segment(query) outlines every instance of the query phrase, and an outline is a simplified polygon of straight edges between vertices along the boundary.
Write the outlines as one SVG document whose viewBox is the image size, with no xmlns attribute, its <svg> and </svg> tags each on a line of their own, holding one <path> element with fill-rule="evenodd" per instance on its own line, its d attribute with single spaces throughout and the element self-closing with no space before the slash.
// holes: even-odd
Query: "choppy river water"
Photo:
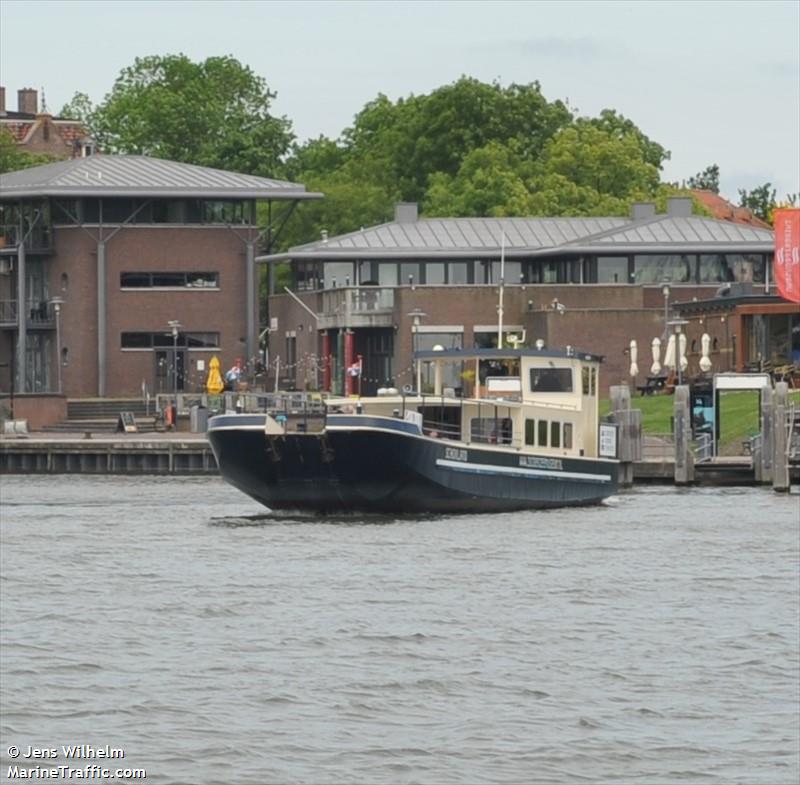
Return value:
<svg viewBox="0 0 800 785">
<path fill-rule="evenodd" d="M 109 765 L 108 760 L 67 758 L 62 744 L 124 749 L 123 767 L 147 770 L 147 783 L 429 783 L 795 783 L 800 774 L 800 498 L 758 489 L 682 491 L 658 486 L 618 495 L 602 507 L 570 511 L 426 518 L 323 519 L 263 514 L 263 509 L 217 479 L 49 477 L 0 477 L 0 764 L 4 778 L 11 767 Z M 25 757 L 29 746 L 58 753 L 46 761 Z"/>
</svg>

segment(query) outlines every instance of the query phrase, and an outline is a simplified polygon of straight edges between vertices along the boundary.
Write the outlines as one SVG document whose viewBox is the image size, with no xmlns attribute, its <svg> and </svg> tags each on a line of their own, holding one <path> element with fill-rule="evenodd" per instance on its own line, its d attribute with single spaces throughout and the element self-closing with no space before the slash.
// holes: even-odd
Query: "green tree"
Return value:
<svg viewBox="0 0 800 785">
<path fill-rule="evenodd" d="M 517 154 L 507 146 L 497 142 L 491 142 L 485 146 L 472 151 L 465 158 L 457 173 L 453 176 L 441 171 L 431 175 L 423 207 L 424 213 L 429 216 L 519 216 L 529 214 L 532 209 L 532 200 L 523 175 L 524 168 Z"/>
<path fill-rule="evenodd" d="M 59 118 L 69 119 L 79 121 L 91 134 L 91 128 L 95 107 L 87 94 L 80 92 L 76 92 L 70 101 L 63 106 L 58 114 Z"/>
<path fill-rule="evenodd" d="M 19 170 L 52 162 L 56 160 L 53 156 L 45 154 L 35 154 L 20 149 L 11 133 L 6 128 L 0 128 L 0 174 Z"/>
<path fill-rule="evenodd" d="M 765 221 L 769 221 L 771 214 L 773 213 L 776 202 L 776 190 L 772 187 L 771 183 L 766 183 L 749 191 L 745 189 L 739 189 L 738 191 L 740 198 L 740 206 L 750 209 L 754 215 Z"/>
<path fill-rule="evenodd" d="M 393 102 L 382 94 L 366 105 L 342 136 L 350 158 L 359 161 L 362 171 L 381 182 L 387 191 L 397 190 L 403 200 L 420 201 L 425 194 L 431 175 L 438 173 L 454 176 L 469 153 L 493 142 L 505 144 L 515 140 L 519 156 L 525 160 L 536 157 L 552 135 L 572 121 L 571 113 L 561 101 L 547 102 L 538 83 L 503 87 L 497 83 L 488 84 L 465 76 L 454 83 L 439 88 L 427 95 L 413 96 Z"/>
<path fill-rule="evenodd" d="M 109 95 L 84 118 L 100 147 L 107 152 L 144 154 L 167 159 L 266 176 L 281 176 L 283 169 L 283 160 L 293 139 L 290 121 L 270 115 L 271 100 L 275 97 L 262 78 L 230 56 L 212 57 L 197 63 L 181 54 L 137 58 L 132 66 L 122 70 Z M 79 113 L 85 109 L 85 102 L 78 95 L 65 107 Z"/>
<path fill-rule="evenodd" d="M 715 194 L 719 194 L 719 185 L 720 171 L 717 163 L 709 166 L 704 170 L 689 178 L 686 185 L 690 189 L 696 189 L 709 191 Z"/>
</svg>

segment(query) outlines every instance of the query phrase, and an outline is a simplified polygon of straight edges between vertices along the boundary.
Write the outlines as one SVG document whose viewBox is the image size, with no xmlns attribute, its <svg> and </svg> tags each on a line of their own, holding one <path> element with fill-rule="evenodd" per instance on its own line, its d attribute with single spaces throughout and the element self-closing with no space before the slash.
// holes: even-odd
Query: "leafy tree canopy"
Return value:
<svg viewBox="0 0 800 785">
<path fill-rule="evenodd" d="M 709 191 L 719 195 L 719 186 L 720 170 L 717 164 L 709 165 L 705 170 L 689 178 L 686 185 L 690 189 L 696 189 Z"/>
<path fill-rule="evenodd" d="M 195 164 L 268 176 L 281 176 L 282 161 L 293 139 L 290 121 L 272 116 L 269 110 L 274 96 L 262 78 L 230 56 L 212 57 L 197 63 L 180 54 L 137 58 L 132 66 L 123 69 L 110 92 L 98 106 L 92 107 L 85 95 L 77 94 L 61 111 L 84 121 L 102 149 L 107 152 L 141 154 Z"/>
<path fill-rule="evenodd" d="M 0 174 L 6 173 L 52 162 L 56 159 L 52 156 L 45 154 L 35 154 L 20 149 L 11 133 L 6 128 L 0 128 Z"/>
<path fill-rule="evenodd" d="M 766 183 L 749 191 L 745 189 L 739 189 L 740 202 L 740 206 L 750 209 L 753 214 L 763 220 L 768 221 L 773 213 L 776 202 L 776 190 L 772 187 L 771 183 Z"/>
</svg>

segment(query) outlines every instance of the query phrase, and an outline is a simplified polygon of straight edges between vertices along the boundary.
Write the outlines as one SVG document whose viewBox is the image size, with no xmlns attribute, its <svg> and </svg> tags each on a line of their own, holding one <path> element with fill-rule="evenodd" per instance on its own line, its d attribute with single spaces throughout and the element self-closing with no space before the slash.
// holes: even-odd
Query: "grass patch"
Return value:
<svg viewBox="0 0 800 785">
<path fill-rule="evenodd" d="M 720 409 L 721 429 L 719 454 L 742 454 L 742 443 L 760 430 L 759 417 L 759 393 L 755 391 L 731 391 L 722 393 L 720 397 Z M 664 434 L 672 432 L 672 420 L 674 408 L 674 399 L 672 395 L 635 396 L 631 402 L 632 408 L 641 410 L 643 430 L 645 434 Z M 610 400 L 604 399 L 600 401 L 600 416 L 610 413 Z M 800 406 L 800 391 L 790 391 L 789 400 Z"/>
</svg>

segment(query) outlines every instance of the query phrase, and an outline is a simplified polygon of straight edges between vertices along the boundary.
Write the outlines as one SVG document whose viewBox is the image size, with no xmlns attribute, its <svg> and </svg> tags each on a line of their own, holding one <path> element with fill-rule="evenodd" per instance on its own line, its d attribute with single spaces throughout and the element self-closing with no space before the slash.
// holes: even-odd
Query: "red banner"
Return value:
<svg viewBox="0 0 800 785">
<path fill-rule="evenodd" d="M 773 270 L 773 276 L 780 296 L 789 301 L 800 303 L 800 208 L 776 209 L 774 216 L 775 250 Z"/>
</svg>

